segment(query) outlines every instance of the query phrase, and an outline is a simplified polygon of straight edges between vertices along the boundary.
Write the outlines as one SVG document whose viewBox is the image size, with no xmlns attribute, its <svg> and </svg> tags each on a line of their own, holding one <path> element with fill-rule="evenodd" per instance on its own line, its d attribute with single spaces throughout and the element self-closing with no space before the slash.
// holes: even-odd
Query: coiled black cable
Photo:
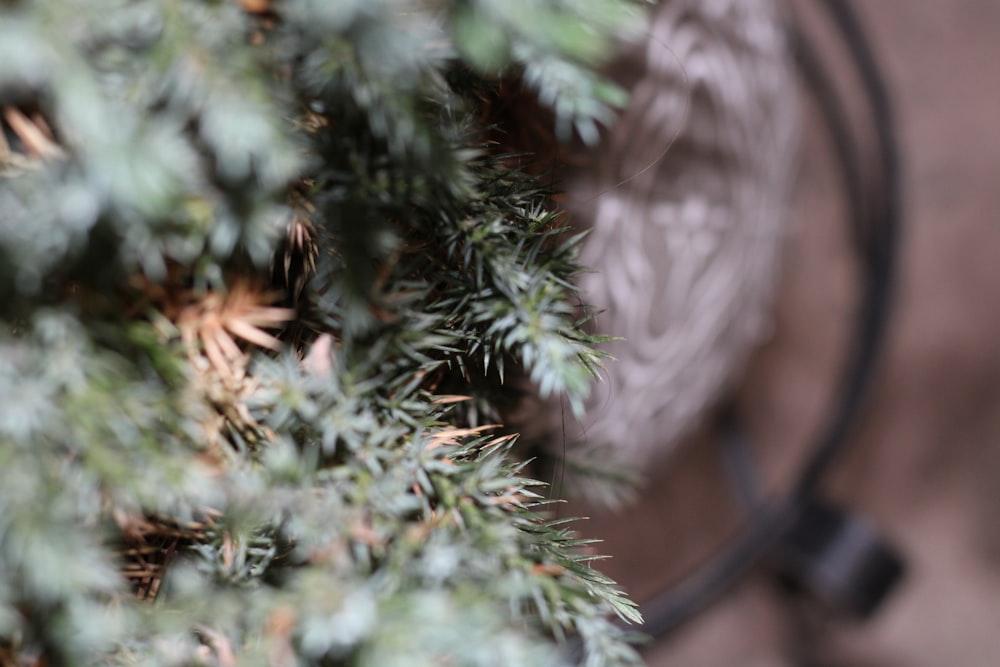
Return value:
<svg viewBox="0 0 1000 667">
<path fill-rule="evenodd" d="M 771 551 L 816 490 L 817 485 L 835 459 L 845 450 L 867 398 L 887 328 L 902 214 L 901 160 L 894 125 L 890 94 L 867 37 L 848 0 L 816 0 L 825 11 L 847 51 L 863 92 L 875 141 L 873 160 L 864 159 L 839 96 L 816 53 L 795 27 L 789 28 L 790 40 L 805 83 L 818 102 L 833 141 L 849 203 L 864 287 L 856 326 L 847 361 L 828 418 L 789 496 L 756 504 L 747 528 L 734 542 L 689 576 L 641 606 L 646 621 L 639 631 L 654 637 L 664 637 L 723 596 Z"/>
</svg>

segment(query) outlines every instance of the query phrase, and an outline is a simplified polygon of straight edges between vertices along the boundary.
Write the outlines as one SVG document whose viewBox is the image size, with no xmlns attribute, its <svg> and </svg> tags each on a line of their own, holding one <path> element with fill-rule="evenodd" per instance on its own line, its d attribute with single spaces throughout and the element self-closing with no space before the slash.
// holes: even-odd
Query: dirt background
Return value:
<svg viewBox="0 0 1000 667">
<path fill-rule="evenodd" d="M 1000 223 L 1000 74 L 1000 3 L 995 0 L 886 0 L 856 3 L 892 86 L 905 158 L 906 219 L 891 333 L 869 409 L 850 450 L 824 483 L 829 496 L 872 519 L 908 558 L 908 576 L 874 620 L 861 624 L 823 614 L 790 601 L 761 572 L 745 580 L 729 596 L 675 634 L 646 648 L 648 665 L 666 667 L 991 667 L 1000 664 Z M 840 192 L 821 125 L 807 105 L 802 157 L 774 337 L 756 356 L 736 395 L 771 490 L 787 486 L 825 410 L 857 299 L 853 259 L 847 243 Z M 613 515 L 590 507 L 586 533 L 607 539 L 603 550 L 615 556 L 602 567 L 642 602 L 713 552 L 741 522 L 706 436 L 697 436 L 651 476 L 638 504 Z"/>
</svg>

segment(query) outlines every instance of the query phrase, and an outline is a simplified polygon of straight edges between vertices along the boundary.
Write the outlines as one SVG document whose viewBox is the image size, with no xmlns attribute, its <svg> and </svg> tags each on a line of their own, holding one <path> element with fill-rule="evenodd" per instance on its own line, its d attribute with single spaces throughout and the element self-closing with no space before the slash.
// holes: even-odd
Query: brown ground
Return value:
<svg viewBox="0 0 1000 667">
<path fill-rule="evenodd" d="M 869 667 L 992 667 L 1000 664 L 1000 229 L 1000 74 L 1000 4 L 995 0 L 886 0 L 858 3 L 893 86 L 906 155 L 907 222 L 891 338 L 868 415 L 848 456 L 837 467 L 826 485 L 831 496 L 875 519 L 908 557 L 909 576 L 878 617 L 863 625 L 817 619 L 788 603 L 762 575 L 747 580 L 723 602 L 647 652 L 649 665 L 669 667 Z M 810 121 L 774 340 L 756 358 L 738 396 L 773 488 L 785 485 L 822 413 L 856 299 L 850 254 L 846 248 L 837 187 L 816 122 Z M 639 505 L 617 516 L 596 513 L 586 532 L 608 539 L 605 550 L 616 556 L 604 567 L 640 601 L 707 555 L 739 520 L 718 474 L 710 445 L 688 446 L 653 477 Z"/>
</svg>

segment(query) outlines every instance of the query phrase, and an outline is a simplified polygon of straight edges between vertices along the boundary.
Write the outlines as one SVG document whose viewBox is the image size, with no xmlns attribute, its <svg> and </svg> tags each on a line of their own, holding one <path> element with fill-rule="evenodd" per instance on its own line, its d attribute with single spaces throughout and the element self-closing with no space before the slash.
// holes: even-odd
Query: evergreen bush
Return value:
<svg viewBox="0 0 1000 667">
<path fill-rule="evenodd" d="M 0 664 L 57 667 L 98 664 L 311 665 L 626 665 L 640 662 L 613 619 L 637 620 L 635 606 L 607 579 L 587 565 L 595 557 L 562 520 L 553 520 L 543 491 L 510 453 L 515 437 L 494 424 L 505 376 L 516 370 L 579 407 L 599 355 L 577 322 L 572 285 L 576 245 L 544 189 L 489 147 L 487 103 L 501 82 L 514 76 L 553 112 L 555 135 L 593 140 L 622 97 L 593 67 L 638 22 L 638 6 L 618 0 L 7 0 L 0 10 Z"/>
</svg>

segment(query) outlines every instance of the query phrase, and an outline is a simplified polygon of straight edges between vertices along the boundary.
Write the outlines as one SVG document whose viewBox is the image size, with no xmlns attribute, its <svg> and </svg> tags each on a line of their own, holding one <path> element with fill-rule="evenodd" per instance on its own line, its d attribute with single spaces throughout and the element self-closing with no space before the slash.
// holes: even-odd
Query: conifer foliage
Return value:
<svg viewBox="0 0 1000 667">
<path fill-rule="evenodd" d="M 513 436 L 494 424 L 504 376 L 516 367 L 545 393 L 559 392 L 579 406 L 598 356 L 574 319 L 575 246 L 542 189 L 488 149 L 484 102 L 503 77 L 515 76 L 552 111 L 556 136 L 592 139 L 621 97 L 593 68 L 639 20 L 639 7 L 622 0 L 6 0 L 0 3 L 0 654 L 1 665 L 364 665 L 625 665 L 639 662 L 613 619 L 636 620 L 636 609 L 612 583 L 589 567 L 589 547 L 547 511 L 543 493 L 511 455 Z"/>
</svg>

